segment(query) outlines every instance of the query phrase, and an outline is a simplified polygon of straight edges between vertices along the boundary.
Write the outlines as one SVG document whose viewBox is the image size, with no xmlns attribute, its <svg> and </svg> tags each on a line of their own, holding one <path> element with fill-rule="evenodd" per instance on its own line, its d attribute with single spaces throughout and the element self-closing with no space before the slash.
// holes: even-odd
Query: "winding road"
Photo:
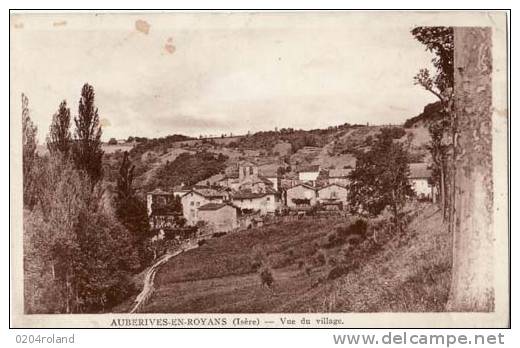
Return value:
<svg viewBox="0 0 520 348">
<path fill-rule="evenodd" d="M 181 254 L 189 250 L 194 249 L 198 247 L 198 240 L 194 240 L 179 248 L 180 249 L 162 256 L 148 269 L 145 275 L 143 285 L 143 289 L 137 296 L 134 302 L 134 305 L 129 313 L 137 313 L 148 300 L 151 296 L 154 290 L 154 282 L 155 276 L 157 272 L 161 266 L 172 258 Z"/>
</svg>

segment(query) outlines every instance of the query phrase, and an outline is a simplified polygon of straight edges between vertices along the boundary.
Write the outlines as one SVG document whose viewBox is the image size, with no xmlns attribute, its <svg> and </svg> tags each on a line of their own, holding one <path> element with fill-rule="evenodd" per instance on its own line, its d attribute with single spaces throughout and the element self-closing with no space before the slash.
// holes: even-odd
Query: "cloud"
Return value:
<svg viewBox="0 0 520 348">
<path fill-rule="evenodd" d="M 44 139 L 51 117 L 62 99 L 66 99 L 74 116 L 77 112 L 77 103 L 82 84 L 88 82 L 94 86 L 100 117 L 110 120 L 110 126 L 104 129 L 103 138 L 124 138 L 130 135 L 161 136 L 174 133 L 199 134 L 255 131 L 277 127 L 314 128 L 343 123 L 397 123 L 417 114 L 434 98 L 413 84 L 413 76 L 419 69 L 430 65 L 431 55 L 408 33 L 413 24 L 404 16 L 388 15 L 390 19 L 367 23 L 366 16 L 352 14 L 316 15 L 247 14 L 217 15 L 174 14 L 161 16 L 101 16 L 87 20 L 69 20 L 66 26 L 53 28 L 44 16 L 26 16 L 19 19 L 27 24 L 24 30 L 13 31 L 12 63 L 13 93 L 25 92 L 29 97 L 32 116 L 40 130 L 40 139 Z M 47 30 L 30 29 L 42 24 L 47 22 Z"/>
</svg>

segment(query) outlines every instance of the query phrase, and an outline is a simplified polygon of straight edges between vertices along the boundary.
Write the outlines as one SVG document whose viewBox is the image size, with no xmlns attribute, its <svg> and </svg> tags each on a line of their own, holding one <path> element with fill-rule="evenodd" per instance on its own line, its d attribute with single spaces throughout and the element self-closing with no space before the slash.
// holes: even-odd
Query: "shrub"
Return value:
<svg viewBox="0 0 520 348">
<path fill-rule="evenodd" d="M 347 227 L 338 227 L 336 230 L 337 238 L 341 239 L 345 241 L 346 241 L 349 236 L 354 235 L 358 235 L 362 240 L 365 236 L 367 231 L 368 223 L 363 219 L 357 219 L 356 221 Z"/>
<path fill-rule="evenodd" d="M 349 267 L 342 265 L 332 268 L 329 272 L 327 278 L 329 280 L 333 280 L 338 278 L 349 273 Z"/>
<path fill-rule="evenodd" d="M 267 267 L 262 267 L 260 270 L 259 274 L 262 286 L 266 285 L 267 287 L 271 288 L 274 283 L 274 278 L 271 270 Z"/>
<path fill-rule="evenodd" d="M 306 263 L 302 260 L 299 260 L 298 263 L 298 269 L 302 269 L 305 264 Z"/>
<path fill-rule="evenodd" d="M 325 255 L 322 251 L 318 251 L 315 256 L 314 258 L 314 262 L 316 266 L 321 266 L 325 265 L 326 261 L 326 259 Z"/>
<path fill-rule="evenodd" d="M 354 235 L 350 235 L 346 238 L 346 242 L 350 245 L 357 245 L 361 243 L 362 239 L 362 237 L 361 236 L 357 234 L 352 234 Z"/>
<path fill-rule="evenodd" d="M 357 234 L 363 236 L 366 234 L 367 228 L 368 225 L 366 220 L 362 219 L 357 219 L 350 227 L 350 234 Z"/>
<path fill-rule="evenodd" d="M 212 238 L 218 238 L 227 234 L 226 232 L 217 232 L 212 234 Z"/>
<path fill-rule="evenodd" d="M 344 238 L 342 238 L 338 232 L 337 230 L 336 232 L 332 232 L 328 234 L 327 239 L 327 243 L 325 244 L 324 245 L 325 248 L 332 248 L 343 244 L 344 242 Z"/>
<path fill-rule="evenodd" d="M 260 260 L 255 260 L 251 261 L 251 270 L 254 272 L 258 271 L 262 266 L 262 261 Z"/>
<path fill-rule="evenodd" d="M 204 239 L 198 241 L 198 245 L 199 247 L 205 244 L 206 244 L 206 240 Z"/>
</svg>

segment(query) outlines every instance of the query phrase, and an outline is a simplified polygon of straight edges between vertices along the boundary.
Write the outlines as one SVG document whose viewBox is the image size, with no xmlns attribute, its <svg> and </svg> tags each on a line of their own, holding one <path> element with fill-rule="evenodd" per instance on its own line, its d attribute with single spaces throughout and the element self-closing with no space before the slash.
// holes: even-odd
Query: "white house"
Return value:
<svg viewBox="0 0 520 348">
<path fill-rule="evenodd" d="M 318 165 L 312 165 L 314 166 L 305 167 L 298 170 L 298 178 L 302 183 L 311 182 L 314 186 L 314 184 L 318 177 L 320 172 L 320 166 Z"/>
<path fill-rule="evenodd" d="M 265 215 L 269 213 L 274 213 L 278 208 L 278 201 L 274 191 L 270 189 L 270 191 L 261 193 L 245 192 L 238 192 L 232 196 L 232 201 L 235 206 L 241 209 L 246 209 L 254 211 L 259 211 L 261 215 Z"/>
<path fill-rule="evenodd" d="M 198 212 L 200 221 L 204 221 L 211 232 L 227 232 L 232 230 L 238 227 L 237 212 L 237 208 L 229 203 L 208 203 L 204 205 L 199 207 Z"/>
<path fill-rule="evenodd" d="M 191 190 L 183 196 L 181 197 L 181 201 L 183 209 L 183 215 L 186 220 L 187 224 L 192 226 L 196 224 L 200 220 L 198 211 L 200 207 L 205 205 L 209 203 L 223 203 L 224 201 L 225 195 L 221 192 L 214 189 L 206 188 L 196 188 Z"/>
<path fill-rule="evenodd" d="M 287 189 L 286 194 L 286 205 L 290 208 L 305 208 L 310 207 L 315 205 L 317 201 L 316 192 L 315 188 L 305 184 L 299 184 Z"/>
<path fill-rule="evenodd" d="M 321 204 L 326 205 L 335 205 L 338 209 L 342 210 L 346 205 L 348 201 L 348 190 L 343 186 L 336 184 L 331 184 L 324 186 L 317 189 L 317 199 Z"/>
<path fill-rule="evenodd" d="M 430 184 L 431 176 L 431 169 L 429 169 L 427 163 L 412 163 L 409 165 L 410 171 L 410 177 L 409 177 L 411 185 L 418 197 L 433 199 L 434 191 L 434 187 Z"/>
</svg>

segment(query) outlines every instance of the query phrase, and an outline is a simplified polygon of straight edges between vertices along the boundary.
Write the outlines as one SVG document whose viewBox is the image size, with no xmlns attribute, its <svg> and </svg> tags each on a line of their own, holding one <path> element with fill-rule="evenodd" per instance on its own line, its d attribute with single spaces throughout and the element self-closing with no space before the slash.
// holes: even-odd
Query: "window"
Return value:
<svg viewBox="0 0 520 348">
<path fill-rule="evenodd" d="M 196 205 L 197 207 L 200 206 L 200 202 L 196 202 Z"/>
<path fill-rule="evenodd" d="M 192 202 L 194 201 L 190 202 L 190 206 L 194 206 L 194 202 Z"/>
<path fill-rule="evenodd" d="M 270 197 L 266 197 L 266 200 L 269 201 L 270 201 Z"/>
<path fill-rule="evenodd" d="M 249 167 L 249 172 L 251 176 L 253 173 L 253 167 Z"/>
</svg>

